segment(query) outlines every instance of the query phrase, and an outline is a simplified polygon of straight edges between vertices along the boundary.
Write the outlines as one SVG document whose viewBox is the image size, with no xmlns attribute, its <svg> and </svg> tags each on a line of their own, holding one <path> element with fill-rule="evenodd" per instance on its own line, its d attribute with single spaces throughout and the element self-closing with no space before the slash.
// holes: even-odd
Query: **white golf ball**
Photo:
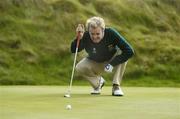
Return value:
<svg viewBox="0 0 180 119">
<path fill-rule="evenodd" d="M 69 98 L 71 96 L 68 94 L 66 94 L 63 96 Z"/>
<path fill-rule="evenodd" d="M 71 105 L 67 105 L 66 108 L 68 110 L 72 109 Z"/>
</svg>

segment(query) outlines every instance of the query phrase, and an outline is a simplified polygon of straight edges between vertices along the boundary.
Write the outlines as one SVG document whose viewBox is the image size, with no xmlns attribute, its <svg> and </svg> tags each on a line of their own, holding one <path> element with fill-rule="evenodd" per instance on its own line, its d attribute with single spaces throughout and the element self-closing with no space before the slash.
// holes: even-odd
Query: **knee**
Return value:
<svg viewBox="0 0 180 119">
<path fill-rule="evenodd" d="M 76 72 L 79 73 L 83 73 L 88 70 L 88 68 L 84 66 L 80 65 L 82 64 L 77 64 L 75 68 Z"/>
</svg>

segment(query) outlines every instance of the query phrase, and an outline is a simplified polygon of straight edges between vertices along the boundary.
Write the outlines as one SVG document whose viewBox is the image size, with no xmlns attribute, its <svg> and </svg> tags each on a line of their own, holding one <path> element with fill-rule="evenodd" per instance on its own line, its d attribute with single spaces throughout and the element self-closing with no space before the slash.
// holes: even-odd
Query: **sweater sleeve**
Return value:
<svg viewBox="0 0 180 119">
<path fill-rule="evenodd" d="M 116 30 L 112 29 L 111 30 L 111 37 L 113 40 L 113 41 L 115 44 L 122 52 L 121 54 L 116 56 L 110 63 L 112 66 L 117 66 L 115 65 L 121 64 L 125 62 L 130 58 L 132 57 L 134 53 L 133 49 L 130 45 L 125 39 L 125 38 L 120 35 Z"/>
<path fill-rule="evenodd" d="M 76 51 L 77 42 L 77 38 L 76 38 L 72 41 L 71 46 L 71 53 L 75 53 Z M 82 51 L 84 48 L 84 42 L 83 44 L 84 38 L 83 38 L 81 39 L 80 40 L 79 45 L 78 52 Z"/>
</svg>

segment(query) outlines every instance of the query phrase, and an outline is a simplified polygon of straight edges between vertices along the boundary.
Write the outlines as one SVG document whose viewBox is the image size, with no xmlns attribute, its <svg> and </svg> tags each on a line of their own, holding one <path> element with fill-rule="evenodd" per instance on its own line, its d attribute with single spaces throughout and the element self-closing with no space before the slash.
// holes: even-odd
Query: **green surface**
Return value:
<svg viewBox="0 0 180 119">
<path fill-rule="evenodd" d="M 105 87 L 103 90 L 102 95 L 96 96 L 89 95 L 90 87 L 84 86 L 74 86 L 72 92 L 71 98 L 64 98 L 63 96 L 66 91 L 67 87 L 59 86 L 2 86 L 0 89 L 0 118 L 3 119 L 114 119 L 112 118 L 119 119 L 179 119 L 180 115 L 180 88 L 155 88 L 133 87 L 122 87 L 125 93 L 125 97 L 115 97 L 111 96 L 111 87 Z M 72 105 L 72 110 L 67 110 L 66 107 L 67 103 Z"/>
<path fill-rule="evenodd" d="M 125 73 L 124 79 L 133 80 L 131 81 L 125 82 L 126 86 L 173 86 L 180 87 L 180 77 L 179 73 L 180 69 L 180 7 L 180 0 L 118 0 L 114 1 L 110 0 L 0 0 L 0 85 L 66 85 L 69 81 L 72 69 L 73 61 L 70 51 L 70 45 L 75 36 L 75 31 L 77 24 L 81 23 L 85 24 L 88 18 L 94 16 L 99 16 L 104 18 L 107 27 L 113 27 L 125 37 L 135 50 L 135 54 L 133 58 L 129 60 Z M 78 53 L 78 61 L 84 57 L 87 53 Z M 106 80 L 112 82 L 109 74 L 105 76 Z M 80 77 L 75 78 L 80 80 Z"/>
</svg>

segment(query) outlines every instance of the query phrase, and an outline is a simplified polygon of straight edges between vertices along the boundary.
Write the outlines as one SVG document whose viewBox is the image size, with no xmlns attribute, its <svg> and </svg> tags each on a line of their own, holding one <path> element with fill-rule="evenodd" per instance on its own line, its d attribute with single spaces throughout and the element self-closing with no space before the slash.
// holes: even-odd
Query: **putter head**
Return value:
<svg viewBox="0 0 180 119">
<path fill-rule="evenodd" d="M 64 97 L 69 98 L 71 97 L 70 94 L 65 94 Z"/>
<path fill-rule="evenodd" d="M 65 95 L 64 96 L 64 97 L 69 98 L 71 97 L 70 93 L 71 95 L 70 89 L 68 89 Z"/>
</svg>

